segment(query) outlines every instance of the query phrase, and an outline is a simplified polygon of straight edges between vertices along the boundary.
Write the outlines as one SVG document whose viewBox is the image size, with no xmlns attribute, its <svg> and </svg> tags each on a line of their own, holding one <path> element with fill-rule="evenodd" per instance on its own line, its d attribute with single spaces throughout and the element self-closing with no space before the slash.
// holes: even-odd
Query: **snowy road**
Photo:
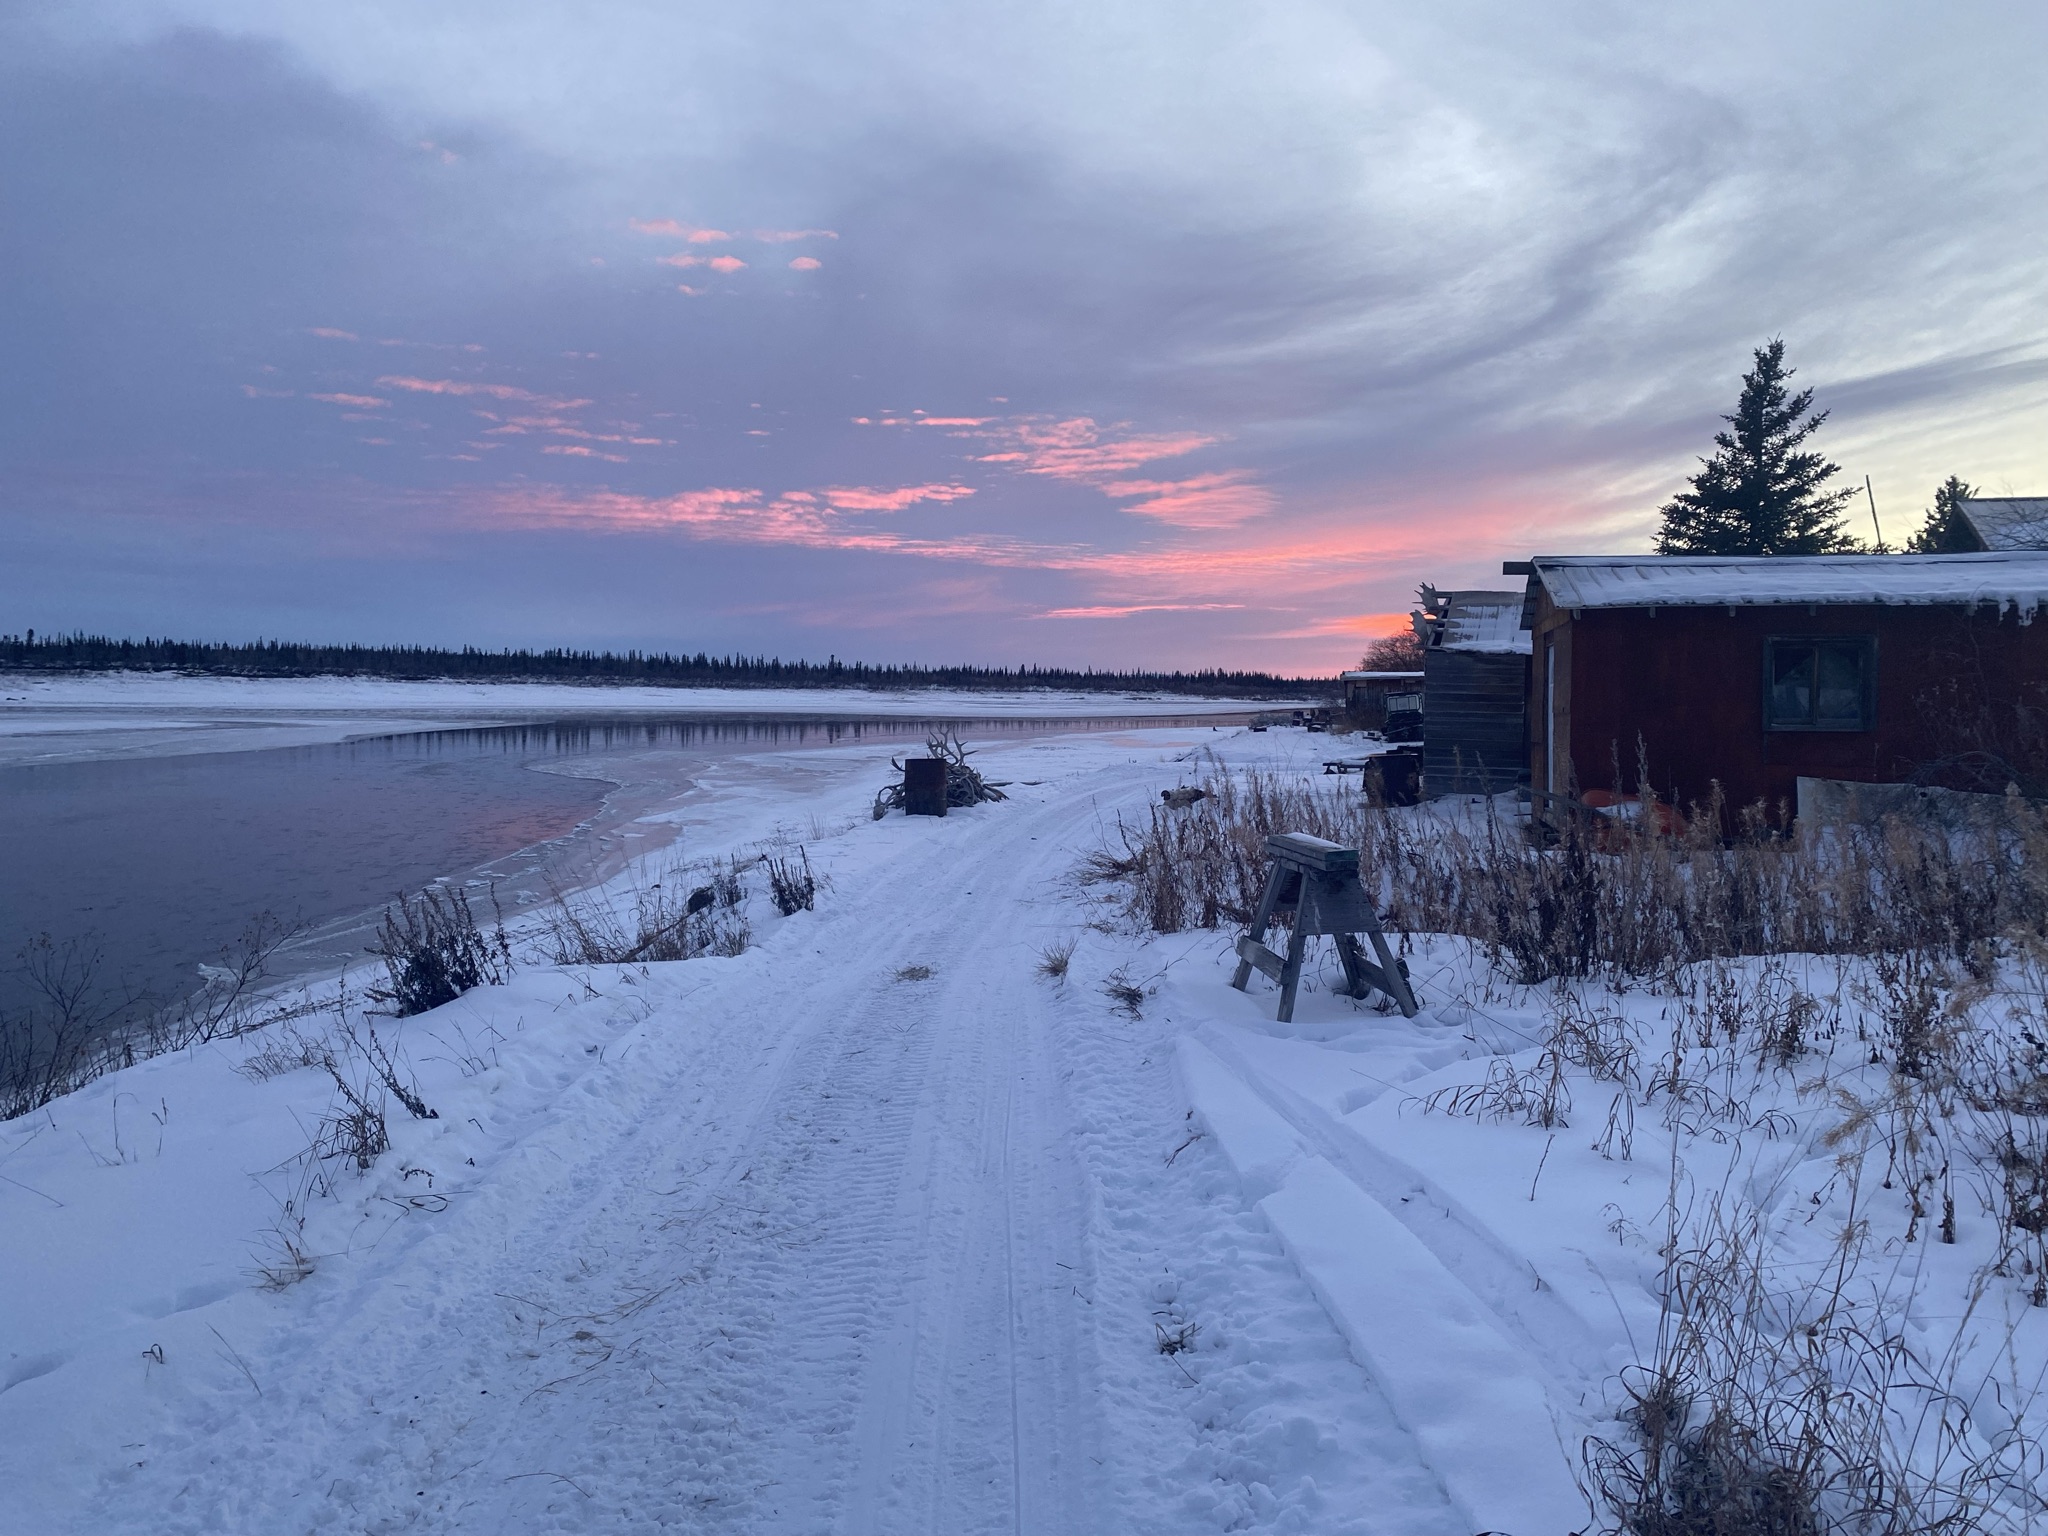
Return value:
<svg viewBox="0 0 2048 1536">
<path fill-rule="evenodd" d="M 1211 1143 L 1187 1141 L 1187 1108 L 1171 1072 L 1172 1019 L 1113 1014 L 1083 947 L 1063 988 L 1033 974 L 1039 950 L 1085 920 L 1067 880 L 1106 811 L 1151 797 L 1153 774 L 1105 764 L 1099 743 L 1016 747 L 1050 782 L 1007 805 L 931 823 L 893 820 L 853 831 L 816 911 L 778 925 L 744 957 L 590 975 L 538 972 L 422 1020 L 414 1057 L 491 1028 L 509 1040 L 495 1066 L 444 1086 L 440 1121 L 410 1124 L 340 1256 L 282 1295 L 241 1294 L 211 1309 L 212 1366 L 156 1396 L 126 1467 L 101 1479 L 76 1529 L 103 1532 L 465 1531 L 1032 1532 L 1229 1529 L 1450 1532 L 1461 1528 L 1443 1493 Z M 1161 1323 L 1199 1341 L 1179 1356 L 1156 1348 Z"/>
</svg>

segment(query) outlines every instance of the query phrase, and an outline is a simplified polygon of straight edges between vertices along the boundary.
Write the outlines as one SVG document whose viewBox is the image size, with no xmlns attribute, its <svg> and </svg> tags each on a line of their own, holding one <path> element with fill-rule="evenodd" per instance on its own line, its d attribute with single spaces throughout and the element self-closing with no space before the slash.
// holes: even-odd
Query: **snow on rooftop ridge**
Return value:
<svg viewBox="0 0 2048 1536">
<path fill-rule="evenodd" d="M 1961 511 L 1987 550 L 2003 552 L 2048 550 L 2048 496 L 2039 497 L 1965 498 L 1960 503 Z"/>
<path fill-rule="evenodd" d="M 1557 606 L 1571 609 L 1651 606 L 1821 604 L 1900 605 L 1970 605 L 1993 603 L 2029 619 L 2048 602 L 2048 550 L 1948 555 L 1840 555 L 1803 557 L 1589 556 L 1538 556 L 1531 562 L 1536 576 Z"/>
<path fill-rule="evenodd" d="M 1528 653 L 1532 647 L 1530 635 L 1520 627 L 1525 594 L 1512 591 L 1468 591 L 1451 593 L 1432 650 L 1501 654 Z"/>
</svg>

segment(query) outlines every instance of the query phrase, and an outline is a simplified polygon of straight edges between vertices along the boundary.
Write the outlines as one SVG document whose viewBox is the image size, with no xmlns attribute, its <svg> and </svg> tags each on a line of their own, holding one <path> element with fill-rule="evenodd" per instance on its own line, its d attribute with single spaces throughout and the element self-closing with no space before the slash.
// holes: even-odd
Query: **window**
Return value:
<svg viewBox="0 0 2048 1536">
<path fill-rule="evenodd" d="M 1862 731 L 1874 728 L 1876 639 L 1872 636 L 1810 638 L 1774 637 L 1765 642 L 1765 729 L 1773 731 Z"/>
</svg>

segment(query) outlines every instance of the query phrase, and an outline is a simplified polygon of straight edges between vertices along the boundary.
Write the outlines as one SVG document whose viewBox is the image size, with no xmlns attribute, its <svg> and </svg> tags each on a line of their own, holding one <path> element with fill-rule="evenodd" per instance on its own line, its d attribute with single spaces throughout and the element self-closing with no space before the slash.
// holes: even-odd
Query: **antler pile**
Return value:
<svg viewBox="0 0 2048 1536">
<path fill-rule="evenodd" d="M 967 762 L 970 752 L 951 730 L 943 729 L 927 738 L 927 756 L 946 761 L 947 803 L 949 808 L 970 806 L 989 801 L 1005 801 L 1002 785 L 987 780 Z M 873 809 L 874 819 L 880 819 L 893 809 L 902 809 L 905 802 L 902 780 L 903 762 L 892 758 L 892 766 L 899 778 L 878 792 Z"/>
</svg>

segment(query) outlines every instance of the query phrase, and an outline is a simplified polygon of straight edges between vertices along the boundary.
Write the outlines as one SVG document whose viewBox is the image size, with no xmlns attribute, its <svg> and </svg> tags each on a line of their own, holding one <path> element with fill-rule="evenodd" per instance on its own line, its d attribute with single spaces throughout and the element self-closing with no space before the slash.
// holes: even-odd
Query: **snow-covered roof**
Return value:
<svg viewBox="0 0 2048 1536">
<path fill-rule="evenodd" d="M 1340 681 L 1405 681 L 1422 679 L 1425 675 L 1421 670 L 1355 670 L 1345 672 L 1340 675 Z"/>
<path fill-rule="evenodd" d="M 2048 551 L 2002 552 L 1948 555 L 1841 555 L 1802 557 L 1646 557 L 1537 556 L 1532 562 L 1535 576 L 1558 607 L 1574 609 L 1654 606 L 1819 604 L 1968 605 L 1991 602 L 2029 617 L 2048 601 Z"/>
<path fill-rule="evenodd" d="M 1530 635 L 1521 627 L 1524 593 L 1517 591 L 1472 591 L 1449 592 L 1431 648 L 1436 650 L 1504 654 L 1527 653 L 1531 650 Z"/>
<path fill-rule="evenodd" d="M 1988 551 L 2021 551 L 2048 550 L 2048 497 L 1972 498 L 1960 501 L 1960 509 Z"/>
</svg>

